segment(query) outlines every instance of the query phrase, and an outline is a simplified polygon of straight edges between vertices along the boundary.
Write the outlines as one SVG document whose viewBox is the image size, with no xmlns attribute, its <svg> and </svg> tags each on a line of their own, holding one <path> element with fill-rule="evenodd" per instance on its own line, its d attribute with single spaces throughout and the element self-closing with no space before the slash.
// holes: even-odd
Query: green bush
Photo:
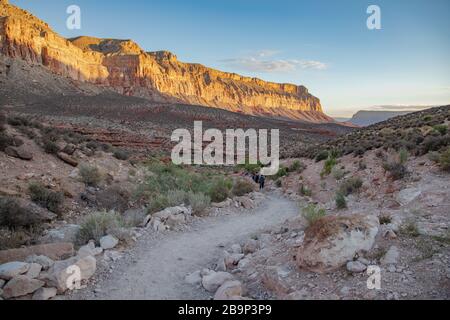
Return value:
<svg viewBox="0 0 450 320">
<path fill-rule="evenodd" d="M 315 222 L 321 219 L 326 216 L 326 210 L 322 208 L 318 208 L 313 204 L 309 204 L 308 206 L 302 209 L 302 215 L 306 220 L 309 226 L 313 225 Z"/>
<path fill-rule="evenodd" d="M 155 196 L 154 196 L 152 200 L 151 199 L 150 204 L 148 208 L 149 213 L 159 212 L 160 211 L 171 206 L 168 199 L 167 195 L 159 194 Z"/>
<path fill-rule="evenodd" d="M 91 186 L 95 187 L 99 185 L 101 183 L 102 177 L 100 172 L 98 168 L 94 166 L 92 166 L 85 164 L 81 164 L 79 167 L 79 174 L 82 182 L 86 184 L 87 186 Z"/>
<path fill-rule="evenodd" d="M 345 196 L 342 193 L 338 192 L 337 192 L 335 197 L 336 207 L 339 209 L 343 209 L 347 208 L 347 204 Z"/>
<path fill-rule="evenodd" d="M 440 167 L 445 171 L 450 171 L 450 148 L 447 149 L 447 150 L 440 155 L 439 160 Z"/>
<path fill-rule="evenodd" d="M 312 190 L 308 188 L 308 187 L 303 184 L 301 184 L 299 188 L 299 193 L 303 196 L 305 196 L 310 197 L 312 194 Z"/>
<path fill-rule="evenodd" d="M 325 161 L 323 169 L 320 175 L 323 177 L 329 175 L 334 167 L 337 163 L 336 159 L 332 157 L 330 157 Z"/>
<path fill-rule="evenodd" d="M 254 184 L 251 182 L 243 179 L 239 179 L 234 183 L 232 191 L 233 195 L 238 196 L 242 196 L 251 192 L 254 191 Z"/>
<path fill-rule="evenodd" d="M 191 207 L 194 215 L 198 215 L 202 213 L 210 206 L 211 202 L 211 198 L 208 196 L 202 193 L 197 193 L 189 192 L 187 196 L 188 203 Z"/>
<path fill-rule="evenodd" d="M 339 168 L 335 167 L 334 167 L 331 172 L 332 176 L 337 180 L 341 180 L 345 175 L 345 171 Z"/>
<path fill-rule="evenodd" d="M 399 152 L 399 160 L 400 164 L 405 164 L 407 162 L 408 156 L 408 151 L 405 149 L 401 149 Z"/>
<path fill-rule="evenodd" d="M 230 195 L 230 187 L 227 183 L 225 179 L 218 179 L 211 187 L 208 194 L 211 200 L 211 201 L 216 202 L 216 203 L 225 201 Z"/>
<path fill-rule="evenodd" d="M 443 135 L 447 134 L 448 130 L 448 126 L 443 124 L 439 125 L 437 125 L 433 126 L 433 129 L 438 132 L 442 135 Z"/>
<path fill-rule="evenodd" d="M 64 194 L 61 192 L 57 192 L 50 190 L 41 184 L 39 183 L 31 183 L 28 188 L 30 196 L 32 201 L 49 210 L 55 213 L 60 214 L 64 200 Z"/>
<path fill-rule="evenodd" d="M 59 152 L 59 148 L 58 145 L 47 136 L 44 136 L 42 139 L 42 143 L 44 151 L 49 154 L 55 154 Z"/>
<path fill-rule="evenodd" d="M 180 190 L 170 190 L 167 194 L 166 199 L 167 197 L 167 203 L 170 207 L 182 205 L 186 204 L 188 201 L 188 194 L 186 191 Z"/>
<path fill-rule="evenodd" d="M 12 126 L 28 126 L 30 125 L 30 121 L 26 118 L 21 116 L 12 116 L 7 119 L 8 124 Z"/>
<path fill-rule="evenodd" d="M 318 152 L 315 158 L 316 163 L 317 162 L 321 162 L 320 161 L 328 159 L 329 155 L 329 152 L 327 150 L 323 150 L 319 152 Z"/>
<path fill-rule="evenodd" d="M 391 162 L 385 162 L 383 165 L 384 170 L 389 173 L 393 180 L 398 180 L 403 179 L 408 172 L 407 171 L 406 167 L 402 164 L 394 161 L 389 161 Z"/>
<path fill-rule="evenodd" d="M 91 240 L 94 240 L 98 245 L 101 238 L 109 233 L 109 231 L 123 226 L 123 221 L 121 216 L 117 213 L 113 211 L 109 212 L 103 211 L 105 212 L 98 212 L 90 214 L 84 219 L 80 226 L 81 227 L 78 234 L 77 239 L 78 244 L 82 245 L 85 244 Z"/>
<path fill-rule="evenodd" d="M 275 179 L 284 177 L 288 175 L 288 169 L 285 167 L 280 167 L 278 171 L 274 177 Z"/>
<path fill-rule="evenodd" d="M 304 164 L 300 161 L 299 160 L 295 160 L 290 166 L 289 168 L 289 172 L 294 172 L 301 173 L 306 169 L 306 165 Z"/>
<path fill-rule="evenodd" d="M 113 154 L 114 157 L 119 160 L 128 160 L 130 156 L 130 154 L 127 150 L 121 149 L 116 149 Z"/>
<path fill-rule="evenodd" d="M 358 177 L 352 177 L 342 182 L 339 187 L 339 191 L 342 195 L 347 196 L 357 191 L 361 188 L 363 183 L 361 179 Z"/>
</svg>

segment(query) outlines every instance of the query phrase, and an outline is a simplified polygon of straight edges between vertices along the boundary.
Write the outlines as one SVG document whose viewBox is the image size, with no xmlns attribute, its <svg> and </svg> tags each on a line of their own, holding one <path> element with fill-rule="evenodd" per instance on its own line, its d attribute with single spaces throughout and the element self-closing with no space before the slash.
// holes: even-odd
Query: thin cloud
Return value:
<svg viewBox="0 0 450 320">
<path fill-rule="evenodd" d="M 305 69 L 316 70 L 325 70 L 328 66 L 324 63 L 319 61 L 311 60 L 283 59 L 268 59 L 277 55 L 280 51 L 270 50 L 263 50 L 257 52 L 252 55 L 247 57 L 226 59 L 220 61 L 231 67 L 252 72 L 265 72 L 269 73 L 284 72 L 292 72 L 300 69 L 307 70 Z"/>
<path fill-rule="evenodd" d="M 399 111 L 403 110 L 412 111 L 428 109 L 429 108 L 433 107 L 435 106 L 430 106 L 404 105 L 383 105 L 379 106 L 373 106 L 372 109 L 374 110 L 393 111 Z"/>
</svg>

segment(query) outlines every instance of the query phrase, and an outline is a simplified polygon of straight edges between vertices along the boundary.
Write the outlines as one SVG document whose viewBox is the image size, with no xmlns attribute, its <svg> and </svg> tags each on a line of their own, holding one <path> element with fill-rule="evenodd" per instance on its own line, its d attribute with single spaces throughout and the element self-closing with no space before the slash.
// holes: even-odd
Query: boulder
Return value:
<svg viewBox="0 0 450 320">
<path fill-rule="evenodd" d="M 250 239 L 246 241 L 243 247 L 243 253 L 246 254 L 250 254 L 256 252 L 259 248 L 259 243 L 258 241 L 253 239 Z"/>
<path fill-rule="evenodd" d="M 66 163 L 74 167 L 77 167 L 79 163 L 78 162 L 78 161 L 69 155 L 63 152 L 58 152 L 57 154 L 58 158 L 65 162 Z"/>
<path fill-rule="evenodd" d="M 397 195 L 396 199 L 400 204 L 405 205 L 411 202 L 421 195 L 422 191 L 420 189 L 416 188 L 408 188 L 400 191 Z"/>
<path fill-rule="evenodd" d="M 42 255 L 47 257 L 53 260 L 57 260 L 66 259 L 74 255 L 74 248 L 72 243 L 56 243 L 52 244 L 46 244 L 27 247 L 26 248 L 12 249 L 0 251 L 0 263 L 3 263 L 13 261 L 25 261 L 29 256 L 36 255 Z"/>
<path fill-rule="evenodd" d="M 346 267 L 349 272 L 356 273 L 360 273 L 364 272 L 367 268 L 367 266 L 359 261 L 351 261 L 347 263 Z"/>
<path fill-rule="evenodd" d="M 232 202 L 232 200 L 230 199 L 228 199 L 224 201 L 219 203 L 211 203 L 212 207 L 217 208 L 226 208 L 230 206 L 231 206 Z"/>
<path fill-rule="evenodd" d="M 35 263 L 31 263 L 28 272 L 27 270 L 26 276 L 32 279 L 38 278 L 41 272 L 42 268 L 43 267 L 39 264 Z"/>
<path fill-rule="evenodd" d="M 321 273 L 335 270 L 343 266 L 349 261 L 353 260 L 357 253 L 369 251 L 373 246 L 379 227 L 379 220 L 376 216 L 352 215 L 350 216 L 328 216 L 317 221 L 311 226 L 307 228 L 303 244 L 299 248 L 297 252 L 297 263 L 300 268 L 304 268 L 311 271 Z"/>
<path fill-rule="evenodd" d="M 232 253 L 237 254 L 242 254 L 243 252 L 242 253 L 242 248 L 240 244 L 235 244 L 231 246 L 231 249 Z"/>
<path fill-rule="evenodd" d="M 33 300 L 48 300 L 56 296 L 57 292 L 57 289 L 55 288 L 40 288 L 33 294 L 32 299 Z"/>
<path fill-rule="evenodd" d="M 99 255 L 103 252 L 103 248 L 101 247 L 96 247 L 94 241 L 90 241 L 87 245 L 80 247 L 80 249 L 78 251 L 77 256 L 82 258 L 88 256 L 95 256 Z"/>
<path fill-rule="evenodd" d="M 72 224 L 68 224 L 61 227 L 49 230 L 44 236 L 39 239 L 40 242 L 44 244 L 53 243 L 75 243 L 77 239 L 78 234 L 81 228 L 79 225 Z"/>
<path fill-rule="evenodd" d="M 119 240 L 114 237 L 110 235 L 109 235 L 102 237 L 100 240 L 100 245 L 103 250 L 107 250 L 115 248 L 119 242 Z"/>
<path fill-rule="evenodd" d="M 263 275 L 262 280 L 263 285 L 268 289 L 274 292 L 279 296 L 283 296 L 292 292 L 292 290 L 287 279 L 287 271 L 281 267 L 277 266 L 271 266 L 267 267 Z"/>
<path fill-rule="evenodd" d="M 234 280 L 234 276 L 229 273 L 225 272 L 216 272 L 212 271 L 204 276 L 202 280 L 202 284 L 205 289 L 210 292 L 216 292 L 219 287 L 227 281 L 229 281 Z"/>
<path fill-rule="evenodd" d="M 399 255 L 399 251 L 397 247 L 395 246 L 391 246 L 390 248 L 383 257 L 380 262 L 381 262 L 382 265 L 398 264 Z"/>
<path fill-rule="evenodd" d="M 23 275 L 19 275 L 12 279 L 4 286 L 3 291 L 3 298 L 7 299 L 24 296 L 32 293 L 44 286 L 45 283 L 42 281 L 34 279 L 31 279 Z"/>
<path fill-rule="evenodd" d="M 55 262 L 51 259 L 45 256 L 41 255 L 32 255 L 28 257 L 27 257 L 25 261 L 28 263 L 33 264 L 39 264 L 42 268 L 44 271 L 49 269 L 54 263 Z"/>
<path fill-rule="evenodd" d="M 240 197 L 236 197 L 235 199 L 240 205 L 246 209 L 251 209 L 255 208 L 255 205 L 253 200 L 246 196 L 242 196 Z"/>
<path fill-rule="evenodd" d="M 245 256 L 244 254 L 230 254 L 227 252 L 225 252 L 224 255 L 224 262 L 227 269 L 231 269 L 235 268 L 238 264 Z"/>
<path fill-rule="evenodd" d="M 243 292 L 242 282 L 238 281 L 227 281 L 219 287 L 215 294 L 214 299 L 214 300 L 218 300 L 223 301 L 232 299 L 234 297 L 238 297 L 242 296 Z"/>
<path fill-rule="evenodd" d="M 3 288 L 3 287 L 6 282 L 5 280 L 1 279 L 0 280 L 0 289 Z"/>
<path fill-rule="evenodd" d="M 19 275 L 24 274 L 29 270 L 30 266 L 28 263 L 20 262 L 11 262 L 4 264 L 0 265 L 0 279 L 7 280 L 9 280 Z"/>
<path fill-rule="evenodd" d="M 96 270 L 96 259 L 90 255 L 86 257 L 75 257 L 62 261 L 58 261 L 48 270 L 48 274 L 45 278 L 47 285 L 48 286 L 57 288 L 59 293 L 62 293 L 68 290 L 72 284 L 67 281 L 71 279 L 79 281 L 87 280 L 93 276 Z M 74 266 L 78 268 L 80 272 L 79 279 L 73 277 L 77 274 L 73 269 Z"/>
<path fill-rule="evenodd" d="M 8 146 L 4 151 L 6 154 L 12 157 L 18 158 L 24 160 L 28 160 L 26 161 L 32 160 L 33 156 L 31 152 L 30 153 L 24 145 L 23 145 L 19 147 Z"/>
<path fill-rule="evenodd" d="M 190 274 L 185 277 L 185 282 L 192 285 L 200 285 L 202 281 L 201 271 L 196 271 Z"/>
</svg>

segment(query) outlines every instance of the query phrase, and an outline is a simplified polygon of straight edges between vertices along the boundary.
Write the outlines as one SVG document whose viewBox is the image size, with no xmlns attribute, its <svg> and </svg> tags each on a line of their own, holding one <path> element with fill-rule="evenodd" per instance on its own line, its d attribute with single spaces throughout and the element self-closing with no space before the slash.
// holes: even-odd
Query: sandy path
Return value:
<svg viewBox="0 0 450 320">
<path fill-rule="evenodd" d="M 96 293 L 86 290 L 71 297 L 77 299 L 206 299 L 210 296 L 202 290 L 185 283 L 184 278 L 187 274 L 203 268 L 217 259 L 223 250 L 219 245 L 229 245 L 246 239 L 254 233 L 268 227 L 276 226 L 299 213 L 295 203 L 277 196 L 271 195 L 262 204 L 259 208 L 250 213 L 206 218 L 196 225 L 190 231 L 170 234 L 155 240 L 142 239 L 133 250 L 134 261 L 128 261 L 121 263 L 107 279 L 98 283 Z"/>
</svg>

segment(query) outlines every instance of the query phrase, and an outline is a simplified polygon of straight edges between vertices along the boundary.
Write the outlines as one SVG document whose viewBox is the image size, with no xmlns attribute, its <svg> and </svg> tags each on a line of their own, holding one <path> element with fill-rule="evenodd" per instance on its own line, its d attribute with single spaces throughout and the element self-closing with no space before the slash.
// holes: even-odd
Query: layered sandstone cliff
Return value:
<svg viewBox="0 0 450 320">
<path fill-rule="evenodd" d="M 110 87 L 123 94 L 151 98 L 162 98 L 167 101 L 201 105 L 220 108 L 236 112 L 258 115 L 280 116 L 311 121 L 327 122 L 332 120 L 323 113 L 319 99 L 311 95 L 305 87 L 291 84 L 279 84 L 219 71 L 201 65 L 180 62 L 174 54 L 164 51 L 146 52 L 131 40 L 100 39 L 91 37 L 81 37 L 68 40 L 53 32 L 47 24 L 25 11 L 9 4 L 4 0 L 0 0 L 0 52 L 10 57 L 23 59 L 31 63 L 38 63 L 47 67 L 54 73 L 77 80 Z"/>
</svg>

